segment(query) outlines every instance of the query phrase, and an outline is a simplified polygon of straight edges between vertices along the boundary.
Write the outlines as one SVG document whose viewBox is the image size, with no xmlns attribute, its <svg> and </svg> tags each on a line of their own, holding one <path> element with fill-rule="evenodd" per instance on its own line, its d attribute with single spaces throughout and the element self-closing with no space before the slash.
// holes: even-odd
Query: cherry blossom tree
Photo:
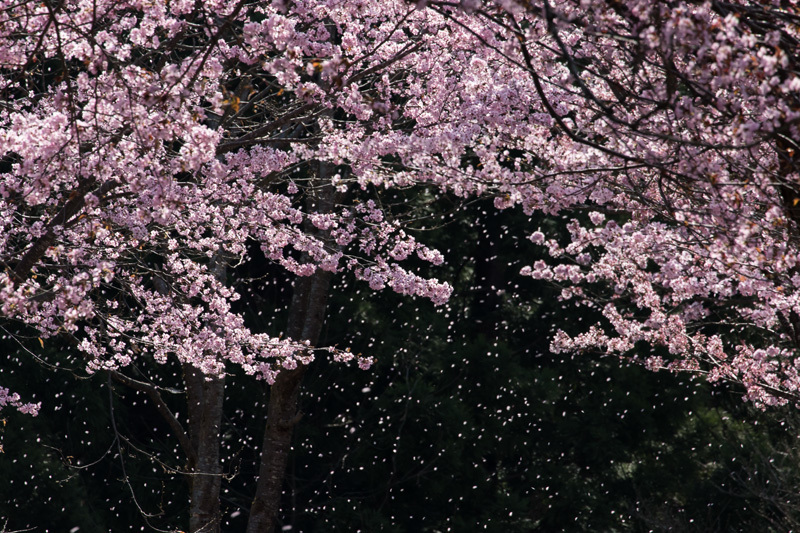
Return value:
<svg viewBox="0 0 800 533">
<path fill-rule="evenodd" d="M 534 91 L 489 91 L 494 74 L 513 80 L 519 68 L 503 59 L 517 41 L 499 40 L 500 52 L 482 44 L 492 35 L 476 35 L 460 10 L 448 9 L 447 15 L 400 2 L 241 2 L 3 2 L 0 11 L 0 253 L 0 302 L 6 335 L 34 331 L 40 342 L 66 341 L 89 373 L 107 372 L 115 381 L 145 394 L 179 443 L 190 488 L 190 531 L 219 531 L 220 437 L 226 370 L 235 367 L 271 385 L 258 482 L 247 531 L 272 531 L 292 432 L 300 417 L 296 396 L 309 363 L 318 353 L 368 368 L 371 360 L 334 347 L 317 347 L 331 275 L 347 272 L 376 290 L 388 289 L 441 304 L 449 297 L 450 286 L 414 273 L 413 262 L 442 263 L 442 254 L 419 243 L 405 225 L 407 220 L 381 205 L 382 189 L 418 187 L 465 196 L 497 189 L 508 169 L 498 166 L 493 150 L 520 134 L 546 133 L 552 118 L 527 115 Z M 254 329 L 234 306 L 247 285 L 233 274 L 252 246 L 296 278 L 284 336 Z M 164 396 L 168 389 L 156 376 L 159 365 L 180 364 L 188 413 L 182 419 Z M 39 407 L 2 388 L 0 403 L 33 413 Z M 464 163 L 464 159 L 486 160 L 486 165 Z"/>
<path fill-rule="evenodd" d="M 538 261 L 522 273 L 563 284 L 562 298 L 600 309 L 606 320 L 576 334 L 558 333 L 552 345 L 555 350 L 597 350 L 624 355 L 634 354 L 637 347 L 649 346 L 653 356 L 641 357 L 649 367 L 699 372 L 712 381 L 727 380 L 744 384 L 748 398 L 763 406 L 798 401 L 800 333 L 798 229 L 800 222 L 800 178 L 797 155 L 800 79 L 798 75 L 798 8 L 794 2 L 724 2 L 570 1 L 554 3 L 548 1 L 473 5 L 481 19 L 517 37 L 520 49 L 506 58 L 525 71 L 554 126 L 544 148 L 521 137 L 518 148 L 537 157 L 524 186 L 515 186 L 512 199 L 527 209 L 556 212 L 579 207 L 581 213 L 568 225 L 569 237 L 561 240 L 537 230 L 530 239 L 546 247 L 553 261 Z"/>
<path fill-rule="evenodd" d="M 545 245 L 553 261 L 535 263 L 522 273 L 563 284 L 562 298 L 600 308 L 606 320 L 581 333 L 556 335 L 555 350 L 596 349 L 627 355 L 642 343 L 653 348 L 647 365 L 705 373 L 709 379 L 742 382 L 749 398 L 764 405 L 795 401 L 800 383 L 794 355 L 800 347 L 800 316 L 797 236 L 800 208 L 797 162 L 797 8 L 790 1 L 672 2 L 590 0 L 558 2 L 420 2 L 310 0 L 261 2 L 137 2 L 77 1 L 0 3 L 0 311 L 5 322 L 34 330 L 41 339 L 66 338 L 89 372 L 106 372 L 119 382 L 147 394 L 185 454 L 191 499 L 190 531 L 219 530 L 219 431 L 227 369 L 235 367 L 271 385 L 260 473 L 247 531 L 270 531 L 274 523 L 302 378 L 315 354 L 369 366 L 370 360 L 339 348 L 317 346 L 331 276 L 349 274 L 376 290 L 387 289 L 442 304 L 451 292 L 447 284 L 415 274 L 414 262 L 442 263 L 444 256 L 416 240 L 407 221 L 380 201 L 386 188 L 416 188 L 463 197 L 492 194 L 497 208 L 519 206 L 527 213 L 576 213 L 566 240 L 524 227 L 534 242 Z M 248 294 L 234 273 L 252 245 L 296 278 L 285 336 L 252 328 L 234 303 Z M 147 372 L 174 361 L 182 366 L 189 419 L 178 417 L 163 398 L 164 388 Z M 2 388 L 0 403 L 34 413 L 37 406 Z"/>
</svg>

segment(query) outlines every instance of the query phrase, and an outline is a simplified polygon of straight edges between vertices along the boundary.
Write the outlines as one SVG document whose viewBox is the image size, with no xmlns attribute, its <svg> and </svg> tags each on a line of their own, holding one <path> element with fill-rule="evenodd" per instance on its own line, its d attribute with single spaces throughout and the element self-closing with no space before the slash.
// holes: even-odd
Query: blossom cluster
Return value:
<svg viewBox="0 0 800 533">
<path fill-rule="evenodd" d="M 599 320 L 586 331 L 568 334 L 564 328 L 552 341 L 554 350 L 597 350 L 629 356 L 648 346 L 654 355 L 642 358 L 649 367 L 685 370 L 743 384 L 748 398 L 763 406 L 798 400 L 800 290 L 798 232 L 800 225 L 800 175 L 797 170 L 798 89 L 796 8 L 780 2 L 734 2 L 727 4 L 679 2 L 668 5 L 642 1 L 613 2 L 587 0 L 543 6 L 543 12 L 521 7 L 516 12 L 531 21 L 522 38 L 530 75 L 552 82 L 548 67 L 537 63 L 543 45 L 555 51 L 567 69 L 562 81 L 539 93 L 559 122 L 563 150 L 558 158 L 545 156 L 531 177 L 545 193 L 542 209 L 557 213 L 579 206 L 581 215 L 568 224 L 569 237 L 533 232 L 530 240 L 542 246 L 548 259 L 533 262 L 521 273 L 561 285 L 562 298 L 595 309 Z"/>
<path fill-rule="evenodd" d="M 0 410 L 8 406 L 13 407 L 25 414 L 36 416 L 41 406 L 41 402 L 37 403 L 23 403 L 19 394 L 10 392 L 7 388 L 0 387 Z"/>
</svg>

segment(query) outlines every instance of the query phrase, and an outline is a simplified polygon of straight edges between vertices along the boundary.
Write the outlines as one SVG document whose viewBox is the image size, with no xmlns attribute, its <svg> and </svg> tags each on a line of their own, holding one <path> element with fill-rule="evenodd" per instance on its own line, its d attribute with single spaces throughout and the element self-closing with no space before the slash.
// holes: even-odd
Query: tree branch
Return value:
<svg viewBox="0 0 800 533">
<path fill-rule="evenodd" d="M 111 377 L 122 384 L 139 391 L 146 393 L 153 403 L 156 409 L 169 426 L 187 457 L 190 465 L 196 464 L 197 460 L 196 453 L 188 435 L 180 423 L 164 401 L 159 391 L 155 386 L 129 377 L 116 371 L 110 371 Z"/>
</svg>

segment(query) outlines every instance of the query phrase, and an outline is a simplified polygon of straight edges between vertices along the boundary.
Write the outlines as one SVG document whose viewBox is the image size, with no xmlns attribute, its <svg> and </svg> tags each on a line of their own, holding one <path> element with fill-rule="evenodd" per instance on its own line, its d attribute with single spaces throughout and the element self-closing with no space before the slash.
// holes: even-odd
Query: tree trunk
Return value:
<svg viewBox="0 0 800 533">
<path fill-rule="evenodd" d="M 247 533 L 269 533 L 273 531 L 280 506 L 283 483 L 294 426 L 303 414 L 298 411 L 298 399 L 303 376 L 307 367 L 301 365 L 294 369 L 281 371 L 270 388 L 267 415 L 267 420 L 262 447 L 260 468 L 255 496 L 251 508 Z M 331 276 L 330 272 L 318 271 L 310 277 L 297 279 L 291 305 L 289 335 L 295 340 L 308 340 L 313 344 L 317 343 L 323 324 Z"/>
<path fill-rule="evenodd" d="M 302 415 L 298 408 L 298 399 L 306 367 L 301 365 L 296 368 L 280 372 L 269 391 L 266 427 L 262 444 L 261 461 L 255 496 L 250 511 L 247 533 L 271 533 L 274 529 L 280 508 L 283 483 L 294 427 Z M 318 269 L 312 276 L 296 278 L 289 313 L 287 333 L 291 339 L 309 341 L 312 346 L 317 344 L 323 327 L 332 273 Z M 309 212 L 329 212 L 333 209 L 336 192 L 329 183 L 335 167 L 326 163 L 319 163 L 320 186 L 316 197 L 308 207 Z"/>
<path fill-rule="evenodd" d="M 222 472 L 220 461 L 220 433 L 223 407 L 225 378 L 207 376 L 194 367 L 187 364 L 184 368 L 184 378 L 186 386 L 189 420 L 189 434 L 197 459 L 196 464 L 190 466 L 189 482 L 190 490 L 190 533 L 220 533 L 220 502 L 219 498 Z"/>
<path fill-rule="evenodd" d="M 189 424 L 189 437 L 195 453 L 196 463 L 190 465 L 189 483 L 190 489 L 190 533 L 220 533 L 220 494 L 222 475 L 220 455 L 221 428 L 223 412 L 225 377 L 207 375 L 192 365 L 184 365 L 183 371 L 186 388 Z M 225 283 L 227 276 L 227 264 L 222 253 L 218 253 L 211 259 L 210 270 L 220 283 Z"/>
</svg>

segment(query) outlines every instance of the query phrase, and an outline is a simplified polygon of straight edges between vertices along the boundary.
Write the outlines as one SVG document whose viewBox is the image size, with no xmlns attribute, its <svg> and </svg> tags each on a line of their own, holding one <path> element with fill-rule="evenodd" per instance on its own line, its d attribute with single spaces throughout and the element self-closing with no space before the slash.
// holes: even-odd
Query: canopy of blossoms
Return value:
<svg viewBox="0 0 800 533">
<path fill-rule="evenodd" d="M 796 147 L 800 81 L 796 71 L 799 10 L 793 2 L 659 2 L 602 0 L 480 3 L 315 0 L 260 2 L 152 2 L 70 0 L 63 2 L 0 2 L 0 310 L 4 318 L 34 328 L 42 338 L 61 334 L 73 342 L 91 370 L 121 368 L 146 354 L 158 363 L 173 357 L 213 375 L 233 363 L 270 382 L 279 370 L 308 361 L 314 354 L 304 343 L 251 330 L 230 305 L 241 295 L 228 273 L 256 242 L 267 258 L 301 277 L 318 269 L 350 273 L 376 290 L 387 289 L 444 303 L 450 286 L 414 273 L 413 261 L 439 264 L 447 258 L 417 241 L 403 220 L 381 205 L 380 190 L 418 187 L 465 197 L 492 193 L 497 207 L 574 214 L 567 241 L 522 227 L 553 259 L 536 262 L 522 273 L 564 284 L 563 298 L 599 308 L 605 318 L 582 334 L 555 336 L 555 350 L 597 349 L 625 355 L 641 341 L 655 350 L 647 364 L 707 373 L 710 378 L 743 382 L 752 400 L 773 404 L 795 399 L 800 381 L 795 363 L 800 327 L 797 227 L 800 217 Z M 24 405 L 7 393 L 5 403 Z M 354 357 L 331 349 L 339 360 Z"/>
</svg>

